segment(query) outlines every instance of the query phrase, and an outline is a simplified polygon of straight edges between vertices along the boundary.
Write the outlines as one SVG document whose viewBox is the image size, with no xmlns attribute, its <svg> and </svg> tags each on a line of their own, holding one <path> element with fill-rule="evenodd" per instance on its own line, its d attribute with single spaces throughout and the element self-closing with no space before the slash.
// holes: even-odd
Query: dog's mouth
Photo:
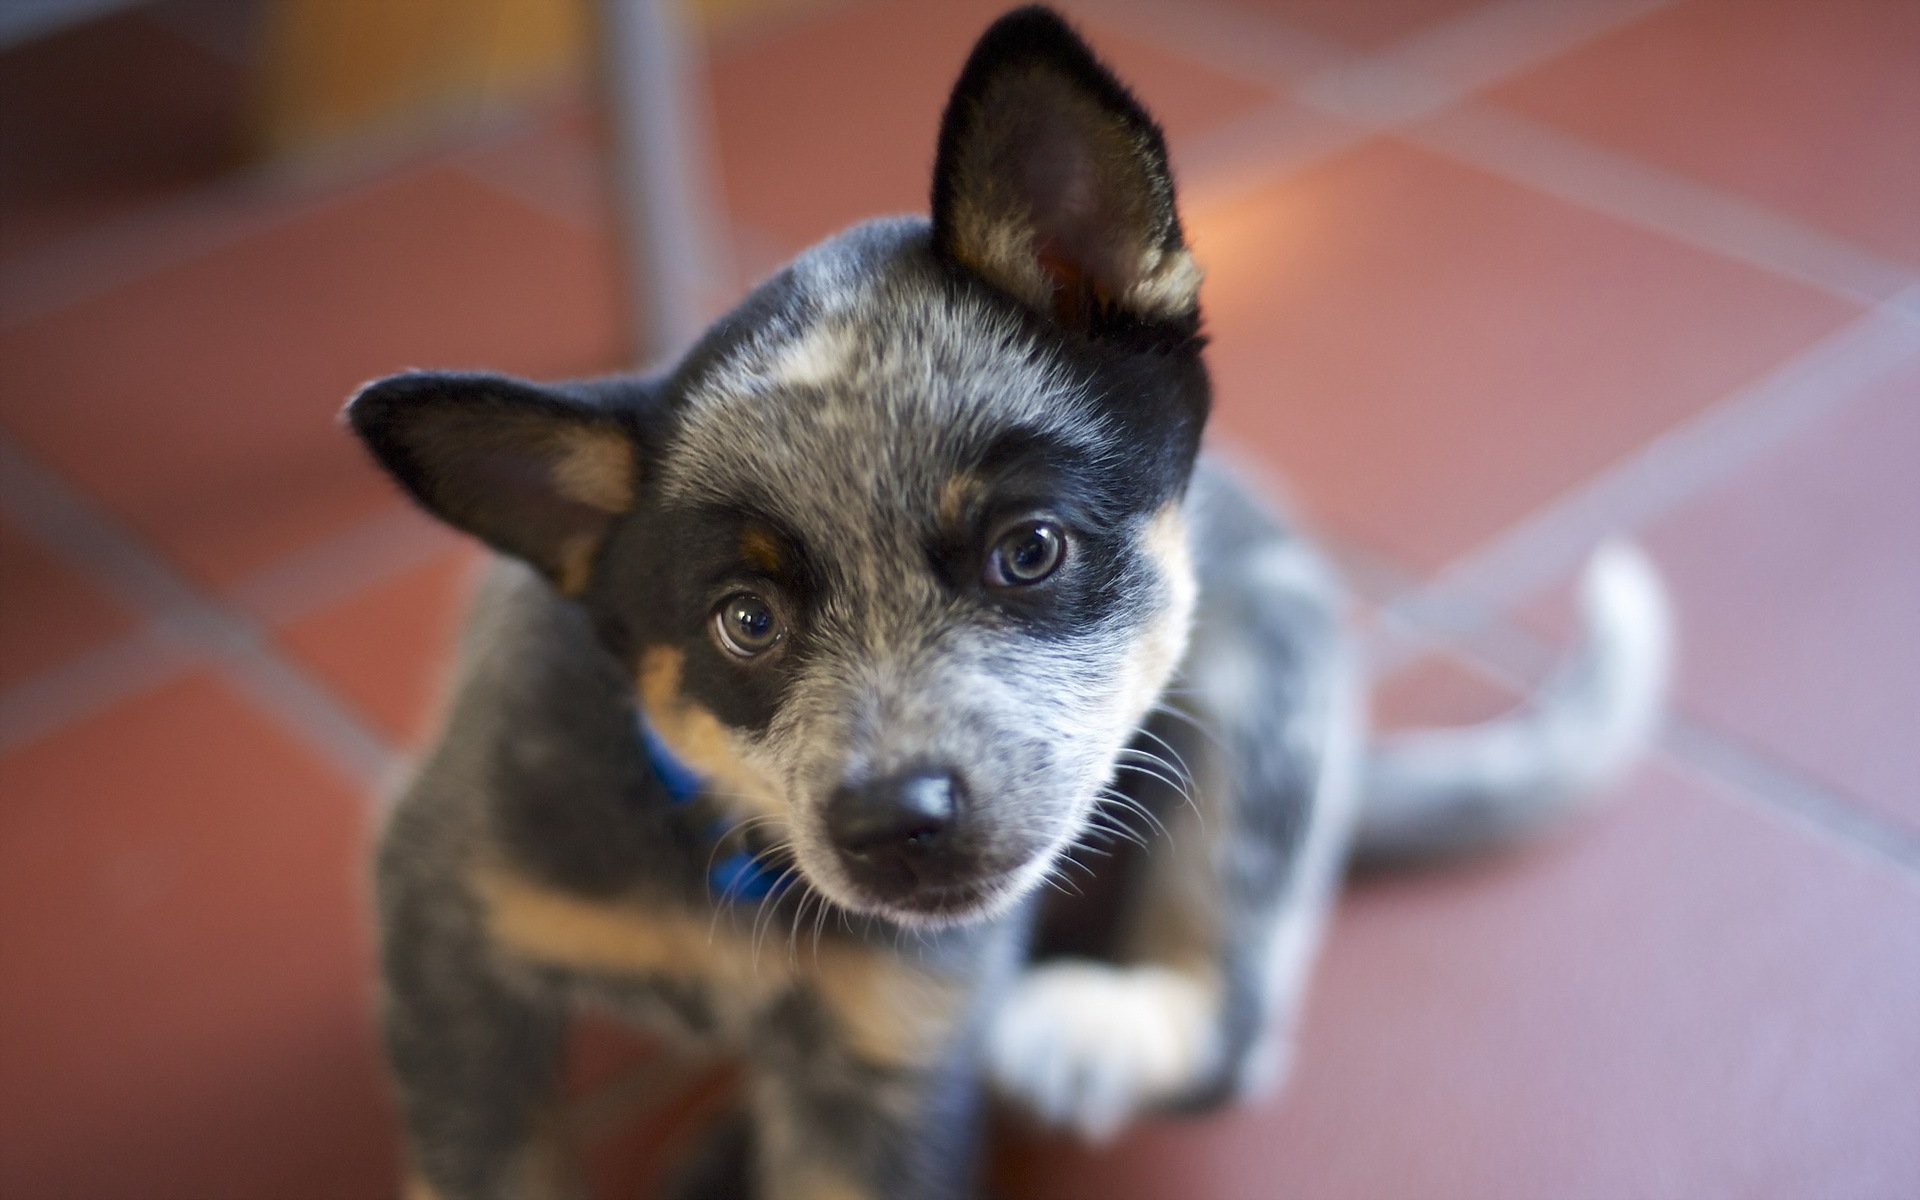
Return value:
<svg viewBox="0 0 1920 1200">
<path fill-rule="evenodd" d="M 1013 889 L 1014 883 L 1011 873 L 999 873 L 976 880 L 945 884 L 918 889 L 906 895 L 889 899 L 886 904 L 897 911 L 917 917 L 953 920 L 962 920 L 981 915 L 996 907 L 995 902 Z"/>
<path fill-rule="evenodd" d="M 936 883 L 876 889 L 870 885 L 855 884 L 853 898 L 848 907 L 906 925 L 927 926 L 947 926 L 986 920 L 1003 913 L 1028 890 L 1027 879 L 1031 867 L 989 872 L 968 879 L 949 879 Z"/>
</svg>

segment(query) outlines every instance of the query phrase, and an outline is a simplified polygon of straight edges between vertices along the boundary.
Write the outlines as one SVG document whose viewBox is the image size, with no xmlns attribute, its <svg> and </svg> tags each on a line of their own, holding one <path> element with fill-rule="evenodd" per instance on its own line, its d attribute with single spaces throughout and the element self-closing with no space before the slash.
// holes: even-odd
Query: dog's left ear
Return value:
<svg viewBox="0 0 1920 1200">
<path fill-rule="evenodd" d="M 500 376 L 415 371 L 381 380 L 364 387 L 347 406 L 346 419 L 383 467 L 426 509 L 451 525 L 537 567 L 563 594 L 578 595 L 587 585 L 597 553 L 614 520 L 634 507 L 637 479 L 638 442 L 633 429 L 616 414 L 561 390 Z"/>
<path fill-rule="evenodd" d="M 1060 17 L 1045 8 L 1031 7 L 1010 12 L 989 28 L 975 47 L 949 100 L 940 131 L 932 198 L 933 234 L 938 252 L 1069 328 L 1098 334 L 1108 321 L 1165 322 L 1191 329 L 1197 321 L 1198 272 L 1182 235 L 1163 137 L 1151 118 Z"/>
</svg>

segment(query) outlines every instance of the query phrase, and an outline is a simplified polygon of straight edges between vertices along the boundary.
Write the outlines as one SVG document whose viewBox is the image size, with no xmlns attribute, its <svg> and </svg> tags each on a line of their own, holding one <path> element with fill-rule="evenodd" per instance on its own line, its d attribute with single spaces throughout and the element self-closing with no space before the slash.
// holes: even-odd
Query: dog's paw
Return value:
<svg viewBox="0 0 1920 1200">
<path fill-rule="evenodd" d="M 1142 1111 L 1176 1098 L 1209 1076 L 1219 1055 L 1218 1022 L 1210 989 L 1187 975 L 1160 966 L 1120 967 L 1084 962 L 1061 962 L 1035 968 L 1022 977 L 994 1016 L 987 1040 L 988 1072 L 999 1093 L 1044 1121 L 1076 1131 L 1088 1140 L 1106 1140 Z"/>
</svg>

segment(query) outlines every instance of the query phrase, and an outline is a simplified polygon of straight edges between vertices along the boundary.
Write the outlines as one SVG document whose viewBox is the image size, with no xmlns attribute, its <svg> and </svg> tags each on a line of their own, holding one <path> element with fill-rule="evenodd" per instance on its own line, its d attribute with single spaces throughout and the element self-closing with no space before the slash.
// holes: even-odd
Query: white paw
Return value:
<svg viewBox="0 0 1920 1200">
<path fill-rule="evenodd" d="M 1073 1130 L 1091 1140 L 1106 1140 L 1144 1109 L 1176 1097 L 1205 1078 L 1218 1057 L 1218 1025 L 1212 991 L 1193 977 L 1162 967 L 1116 967 L 1098 963 L 1062 962 L 1039 967 L 1023 975 L 995 1015 L 987 1035 L 988 1074 L 1001 1094 L 1043 1120 Z"/>
</svg>

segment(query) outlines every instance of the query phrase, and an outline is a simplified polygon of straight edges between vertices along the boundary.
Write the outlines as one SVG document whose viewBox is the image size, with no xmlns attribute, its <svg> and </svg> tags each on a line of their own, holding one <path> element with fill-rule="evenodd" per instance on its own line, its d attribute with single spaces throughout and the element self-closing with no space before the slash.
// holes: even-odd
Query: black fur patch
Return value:
<svg viewBox="0 0 1920 1200">
<path fill-rule="evenodd" d="M 564 485 L 565 459 L 585 443 L 604 446 L 609 464 L 623 464 L 629 491 L 639 450 L 638 428 L 617 411 L 604 408 L 560 390 L 496 375 L 420 372 L 394 376 L 367 386 L 348 404 L 346 418 L 377 459 L 420 506 L 504 552 L 527 560 L 556 581 L 570 572 L 569 553 L 600 540 L 620 510 L 620 503 L 596 503 L 569 492 Z"/>
</svg>

